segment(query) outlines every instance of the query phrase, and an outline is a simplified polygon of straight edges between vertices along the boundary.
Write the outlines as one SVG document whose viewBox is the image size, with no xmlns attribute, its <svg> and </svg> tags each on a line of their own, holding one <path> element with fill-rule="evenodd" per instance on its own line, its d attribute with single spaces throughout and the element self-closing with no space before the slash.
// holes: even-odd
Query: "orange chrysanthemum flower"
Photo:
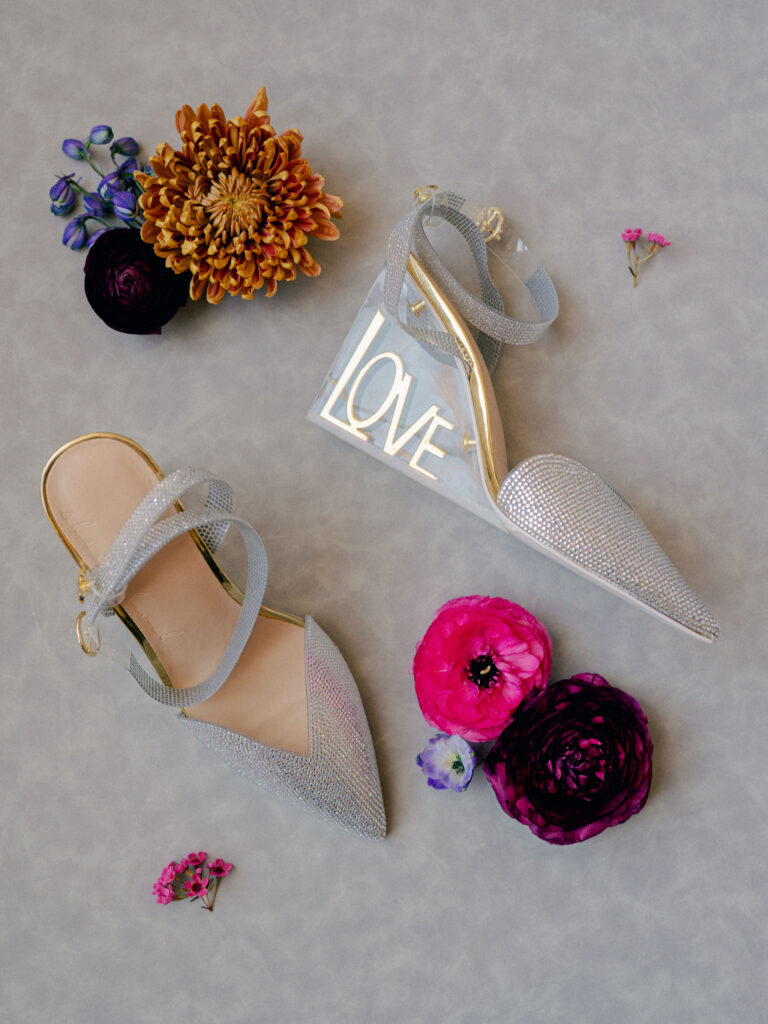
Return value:
<svg viewBox="0 0 768 1024">
<path fill-rule="evenodd" d="M 301 154 L 302 134 L 292 129 L 277 135 L 268 115 L 266 90 L 261 87 L 244 117 L 226 120 L 221 107 L 201 105 L 196 112 L 186 105 L 175 116 L 182 143 L 180 151 L 163 142 L 149 161 L 154 173 L 135 175 L 145 192 L 139 199 L 146 219 L 140 234 L 175 273 L 191 272 L 190 296 L 198 300 L 205 291 L 208 302 L 219 303 L 226 292 L 252 300 L 254 291 L 266 284 L 266 295 L 274 295 L 279 281 L 295 280 L 297 268 L 309 276 L 318 276 L 321 268 L 306 248 L 309 236 L 332 240 L 340 235 L 330 217 L 341 217 L 342 199 L 323 191 L 324 179 L 315 173 Z"/>
</svg>

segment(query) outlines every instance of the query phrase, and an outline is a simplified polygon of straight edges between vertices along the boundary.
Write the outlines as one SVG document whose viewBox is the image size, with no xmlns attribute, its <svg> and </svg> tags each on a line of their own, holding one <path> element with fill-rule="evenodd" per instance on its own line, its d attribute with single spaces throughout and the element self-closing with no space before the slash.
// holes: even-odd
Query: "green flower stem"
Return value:
<svg viewBox="0 0 768 1024">
<path fill-rule="evenodd" d="M 210 895 L 210 902 L 207 908 L 211 911 L 213 911 L 216 897 L 220 881 L 220 877 L 215 877 L 215 884 L 212 892 Z"/>
<path fill-rule="evenodd" d="M 640 261 L 640 266 L 655 255 L 658 250 L 658 246 L 654 243 L 648 247 L 646 252 L 643 256 Z"/>
<path fill-rule="evenodd" d="M 91 160 L 89 155 L 86 153 L 86 159 L 89 164 L 96 172 L 102 179 L 104 176 L 99 167 Z"/>
<path fill-rule="evenodd" d="M 634 242 L 632 243 L 627 242 L 626 247 L 629 270 L 633 277 L 634 281 L 633 287 L 636 287 L 637 281 L 637 262 L 633 269 L 632 256 L 634 252 L 636 260 L 636 246 Z"/>
<path fill-rule="evenodd" d="M 85 159 L 89 164 L 96 172 L 102 179 L 104 176 L 100 169 L 93 161 L 90 156 L 90 152 L 89 152 L 91 143 L 90 141 L 85 144 L 84 151 Z"/>
</svg>

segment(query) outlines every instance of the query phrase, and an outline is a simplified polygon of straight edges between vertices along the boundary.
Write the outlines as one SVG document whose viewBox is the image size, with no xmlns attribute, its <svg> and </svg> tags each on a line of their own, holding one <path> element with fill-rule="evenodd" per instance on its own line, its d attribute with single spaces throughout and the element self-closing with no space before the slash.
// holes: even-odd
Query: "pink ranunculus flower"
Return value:
<svg viewBox="0 0 768 1024">
<path fill-rule="evenodd" d="M 626 229 L 621 236 L 626 243 L 634 243 L 642 236 L 642 229 Z"/>
<path fill-rule="evenodd" d="M 544 625 L 524 608 L 505 599 L 479 596 L 452 599 L 440 608 L 417 649 L 413 664 L 416 695 L 424 718 L 433 727 L 473 742 L 495 739 L 509 723 L 518 705 L 528 693 L 545 685 L 550 674 L 552 645 Z"/>
<path fill-rule="evenodd" d="M 648 237 L 649 242 L 662 248 L 671 245 L 671 242 L 667 241 L 662 234 L 649 232 Z"/>
</svg>

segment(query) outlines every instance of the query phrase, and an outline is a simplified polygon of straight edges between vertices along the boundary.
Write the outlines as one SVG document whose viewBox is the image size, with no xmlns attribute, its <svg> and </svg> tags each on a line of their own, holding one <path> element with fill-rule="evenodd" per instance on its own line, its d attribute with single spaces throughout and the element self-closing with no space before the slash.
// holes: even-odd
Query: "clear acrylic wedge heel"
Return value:
<svg viewBox="0 0 768 1024">
<path fill-rule="evenodd" d="M 547 274 L 519 240 L 512 245 L 514 270 L 526 288 L 537 317 L 526 322 L 507 316 L 487 269 L 487 212 L 470 212 L 465 200 L 454 193 L 435 193 L 397 226 L 390 240 L 387 261 L 352 326 L 309 413 L 308 418 L 567 567 L 664 620 L 710 642 L 718 635 L 719 627 L 625 499 L 615 489 L 575 460 L 556 454 L 535 455 L 509 470 L 504 435 L 490 377 L 503 343 L 524 344 L 536 339 L 558 313 L 557 295 Z M 424 232 L 424 221 L 448 221 L 470 247 L 483 298 L 477 299 L 448 272 Z"/>
</svg>

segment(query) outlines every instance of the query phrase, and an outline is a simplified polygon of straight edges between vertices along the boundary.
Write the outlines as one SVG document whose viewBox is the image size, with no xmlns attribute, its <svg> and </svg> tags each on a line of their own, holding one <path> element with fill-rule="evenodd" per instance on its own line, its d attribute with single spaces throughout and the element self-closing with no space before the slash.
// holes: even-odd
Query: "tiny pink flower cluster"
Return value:
<svg viewBox="0 0 768 1024">
<path fill-rule="evenodd" d="M 214 904 L 220 881 L 229 874 L 233 866 L 220 858 L 208 861 L 206 870 L 207 853 L 201 851 L 190 853 L 178 863 L 171 861 L 163 870 L 152 888 L 158 904 L 165 904 L 184 899 L 201 899 L 201 905 L 210 911 L 214 910 Z"/>
<path fill-rule="evenodd" d="M 637 287 L 637 280 L 640 267 L 659 251 L 671 244 L 662 234 L 649 232 L 647 238 L 648 243 L 645 251 L 641 256 L 637 250 L 637 242 L 642 236 L 642 229 L 626 229 L 621 235 L 622 239 L 626 244 L 627 258 L 630 272 L 633 278 L 633 287 Z"/>
</svg>

